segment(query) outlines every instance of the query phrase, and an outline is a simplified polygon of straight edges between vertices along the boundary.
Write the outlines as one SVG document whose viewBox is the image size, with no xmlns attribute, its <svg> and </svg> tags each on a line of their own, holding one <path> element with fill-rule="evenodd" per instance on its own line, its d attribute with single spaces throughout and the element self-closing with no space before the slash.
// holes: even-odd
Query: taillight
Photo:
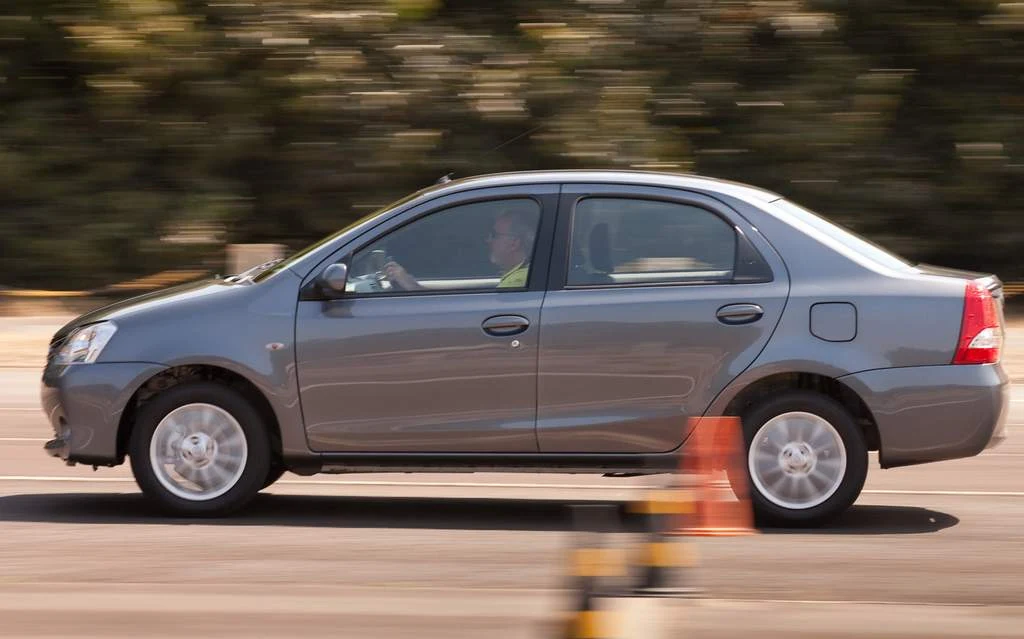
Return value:
<svg viewBox="0 0 1024 639">
<path fill-rule="evenodd" d="M 971 281 L 966 284 L 965 301 L 962 322 L 957 351 L 953 361 L 954 364 L 991 364 L 999 361 L 1003 335 L 996 301 L 989 291 L 979 281 Z"/>
</svg>

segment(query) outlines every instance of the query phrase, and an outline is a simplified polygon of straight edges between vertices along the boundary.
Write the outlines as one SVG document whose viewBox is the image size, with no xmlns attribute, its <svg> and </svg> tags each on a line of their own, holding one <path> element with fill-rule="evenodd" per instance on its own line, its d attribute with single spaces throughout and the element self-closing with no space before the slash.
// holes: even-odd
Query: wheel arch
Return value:
<svg viewBox="0 0 1024 639">
<path fill-rule="evenodd" d="M 773 372 L 746 383 L 723 403 L 720 415 L 742 417 L 754 406 L 770 397 L 789 390 L 809 390 L 834 399 L 846 409 L 860 428 L 868 449 L 876 451 L 880 449 L 880 437 L 877 423 L 870 409 L 861 397 L 851 388 L 833 376 L 805 370 Z"/>
<path fill-rule="evenodd" d="M 205 381 L 223 384 L 239 392 L 248 400 L 263 419 L 267 427 L 273 461 L 280 463 L 282 455 L 282 444 L 280 423 L 270 401 L 257 385 L 240 373 L 221 366 L 206 364 L 186 364 L 167 368 L 147 379 L 130 398 L 120 418 L 117 437 L 117 456 L 121 463 L 127 454 L 129 443 L 139 409 L 158 394 L 178 385 L 194 381 Z"/>
</svg>

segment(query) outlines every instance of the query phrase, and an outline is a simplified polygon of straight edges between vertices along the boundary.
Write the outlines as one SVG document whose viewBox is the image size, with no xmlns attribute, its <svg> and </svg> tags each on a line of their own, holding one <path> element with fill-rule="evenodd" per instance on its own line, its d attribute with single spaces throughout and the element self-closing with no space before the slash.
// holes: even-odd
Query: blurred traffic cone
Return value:
<svg viewBox="0 0 1024 639">
<path fill-rule="evenodd" d="M 746 482 L 746 455 L 740 420 L 735 417 L 696 418 L 683 458 L 683 474 L 696 484 L 695 515 L 687 518 L 672 534 L 702 536 L 728 536 L 754 534 L 753 513 Z M 735 481 L 720 478 L 723 472 Z"/>
</svg>

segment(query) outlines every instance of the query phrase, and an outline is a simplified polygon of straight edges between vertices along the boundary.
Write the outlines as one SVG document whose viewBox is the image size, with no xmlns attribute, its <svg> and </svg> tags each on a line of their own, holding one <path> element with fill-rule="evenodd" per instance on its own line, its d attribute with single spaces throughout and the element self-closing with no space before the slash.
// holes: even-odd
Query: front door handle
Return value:
<svg viewBox="0 0 1024 639">
<path fill-rule="evenodd" d="M 516 335 L 524 332 L 529 328 L 530 324 L 529 320 L 524 317 L 516 315 L 500 315 L 489 318 L 483 322 L 482 327 L 485 333 L 498 337 L 502 337 Z"/>
<path fill-rule="evenodd" d="M 718 310 L 716 315 L 719 321 L 725 324 L 732 325 L 751 323 L 757 321 L 763 316 L 764 312 L 763 308 L 756 304 L 747 303 L 726 305 Z"/>
</svg>

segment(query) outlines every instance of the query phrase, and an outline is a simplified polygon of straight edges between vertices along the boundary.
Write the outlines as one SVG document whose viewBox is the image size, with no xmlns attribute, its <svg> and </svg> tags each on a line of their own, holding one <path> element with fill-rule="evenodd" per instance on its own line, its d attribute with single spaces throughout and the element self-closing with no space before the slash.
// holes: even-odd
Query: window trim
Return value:
<svg viewBox="0 0 1024 639">
<path fill-rule="evenodd" d="M 350 300 L 463 295 L 516 293 L 543 290 L 550 263 L 552 229 L 554 213 L 550 208 L 557 205 L 558 185 L 534 184 L 500 188 L 500 193 L 490 189 L 470 190 L 447 194 L 437 199 L 451 200 L 441 204 L 432 200 L 422 203 L 423 210 L 415 213 L 378 233 L 361 234 L 336 252 L 311 271 L 307 281 L 300 289 L 299 301 L 315 301 L 332 302 Z M 377 293 L 347 293 L 334 296 L 326 296 L 318 290 L 316 283 L 322 271 L 332 264 L 343 263 L 350 267 L 355 254 L 391 234 L 429 216 L 462 206 L 502 200 L 531 200 L 537 205 L 539 213 L 537 234 L 534 241 L 530 272 L 525 287 L 510 288 L 444 289 L 401 291 L 392 291 Z M 534 276 L 540 270 L 546 271 L 543 276 Z M 546 202 L 554 198 L 554 203 Z"/>
<path fill-rule="evenodd" d="M 746 234 L 732 221 L 710 206 L 681 197 L 677 198 L 640 192 L 636 193 L 591 191 L 584 193 L 573 193 L 567 194 L 573 198 L 566 212 L 569 221 L 567 232 L 563 239 L 565 252 L 562 277 L 559 290 L 625 289 L 702 286 L 711 285 L 728 285 L 747 282 L 737 282 L 736 275 L 741 245 L 741 237 Z M 697 279 L 684 281 L 664 281 L 591 284 L 569 284 L 569 276 L 571 271 L 572 243 L 576 222 L 576 215 L 579 204 L 586 199 L 619 199 L 661 202 L 701 209 L 713 215 L 726 224 L 733 233 L 734 250 L 732 267 L 729 277 Z"/>
</svg>

